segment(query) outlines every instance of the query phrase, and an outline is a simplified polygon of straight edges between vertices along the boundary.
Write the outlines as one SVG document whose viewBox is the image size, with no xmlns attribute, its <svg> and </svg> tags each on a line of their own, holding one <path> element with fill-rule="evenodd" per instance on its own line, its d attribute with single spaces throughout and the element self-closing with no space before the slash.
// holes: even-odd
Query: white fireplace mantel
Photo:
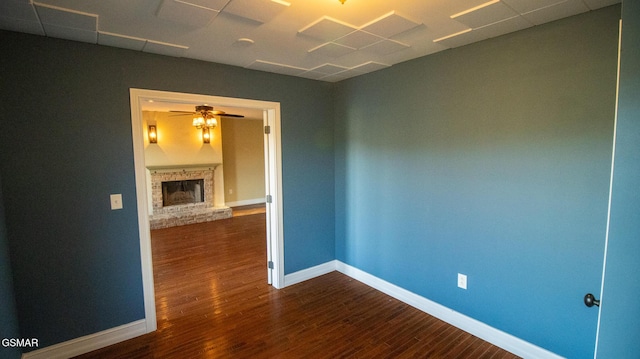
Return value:
<svg viewBox="0 0 640 359">
<path fill-rule="evenodd" d="M 149 166 L 145 167 L 151 172 L 171 172 L 188 171 L 209 170 L 213 170 L 222 163 L 206 163 L 204 164 L 181 164 L 171 165 Z"/>
</svg>

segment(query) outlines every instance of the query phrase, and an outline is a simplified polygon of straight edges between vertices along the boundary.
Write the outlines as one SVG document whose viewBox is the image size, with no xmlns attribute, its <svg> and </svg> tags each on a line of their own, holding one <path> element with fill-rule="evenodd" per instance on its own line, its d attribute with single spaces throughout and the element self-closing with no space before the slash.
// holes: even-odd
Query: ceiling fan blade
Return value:
<svg viewBox="0 0 640 359">
<path fill-rule="evenodd" d="M 215 116 L 225 117 L 242 118 L 246 117 L 243 115 L 232 114 L 228 114 L 224 113 L 226 114 L 220 114 Z"/>
</svg>

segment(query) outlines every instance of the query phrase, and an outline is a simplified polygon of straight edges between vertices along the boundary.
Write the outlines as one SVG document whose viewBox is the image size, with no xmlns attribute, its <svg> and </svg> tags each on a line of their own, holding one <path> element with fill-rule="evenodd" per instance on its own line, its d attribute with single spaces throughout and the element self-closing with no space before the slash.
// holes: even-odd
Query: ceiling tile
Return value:
<svg viewBox="0 0 640 359">
<path fill-rule="evenodd" d="M 182 57 L 188 48 L 187 46 L 165 43 L 157 41 L 147 40 L 143 50 L 145 52 L 163 55 L 177 57 Z"/>
<path fill-rule="evenodd" d="M 209 23 L 218 15 L 218 11 L 177 0 L 164 0 L 157 13 L 158 18 L 197 28 L 206 26 Z"/>
<path fill-rule="evenodd" d="M 420 25 L 420 24 L 401 15 L 394 11 L 392 11 L 364 25 L 361 29 L 368 32 L 385 38 L 389 38 L 411 29 Z"/>
<path fill-rule="evenodd" d="M 327 74 L 319 72 L 313 71 L 307 71 L 298 75 L 298 76 L 310 79 L 317 80 L 327 76 Z"/>
<path fill-rule="evenodd" d="M 490 38 L 500 36 L 512 32 L 522 30 L 529 27 L 531 27 L 534 25 L 521 16 L 515 16 L 509 19 L 495 23 L 473 30 L 476 34 L 486 38 Z"/>
<path fill-rule="evenodd" d="M 326 43 L 308 51 L 310 54 L 325 56 L 334 58 L 338 57 L 343 56 L 356 50 L 356 49 L 338 44 L 332 43 Z"/>
<path fill-rule="evenodd" d="M 0 2 L 0 13 L 3 18 L 9 18 L 22 20 L 29 21 L 38 21 L 38 19 L 34 7 L 28 2 L 22 1 L 22 2 L 11 0 L 5 0 Z"/>
<path fill-rule="evenodd" d="M 537 10 L 523 14 L 524 17 L 535 25 L 539 25 L 548 22 L 557 20 L 566 17 L 589 11 L 585 4 L 580 0 L 567 0 L 560 3 Z"/>
<path fill-rule="evenodd" d="M 223 9 L 229 2 L 231 0 L 178 0 L 178 1 L 208 9 L 219 11 Z"/>
<path fill-rule="evenodd" d="M 299 34 L 316 38 L 325 41 L 332 41 L 348 34 L 358 29 L 354 26 L 325 16 L 308 25 L 304 28 L 298 31 Z"/>
<path fill-rule="evenodd" d="M 0 29 L 12 31 L 16 32 L 20 32 L 44 36 L 45 34 L 43 28 L 39 22 L 31 21 L 27 21 L 11 18 L 0 17 Z"/>
<path fill-rule="evenodd" d="M 257 60 L 245 68 L 263 71 L 276 73 L 295 76 L 298 76 L 308 71 L 307 69 L 276 63 L 261 60 Z"/>
<path fill-rule="evenodd" d="M 133 50 L 142 51 L 146 43 L 146 39 L 137 38 L 124 35 L 116 34 L 105 32 L 98 32 L 98 44 L 102 45 L 128 49 Z"/>
<path fill-rule="evenodd" d="M 521 14 L 529 12 L 549 6 L 557 4 L 566 0 L 501 0 L 506 4 L 512 8 L 516 11 Z"/>
<path fill-rule="evenodd" d="M 477 28 L 508 19 L 518 15 L 517 13 L 508 6 L 498 0 L 494 0 L 478 7 L 470 9 L 458 14 L 452 15 L 451 18 L 471 28 Z"/>
<path fill-rule="evenodd" d="M 51 24 L 43 24 L 44 29 L 46 36 L 70 40 L 90 43 L 97 44 L 97 31 L 92 31 L 53 25 Z"/>
<path fill-rule="evenodd" d="M 404 44 L 400 42 L 391 40 L 383 40 L 379 42 L 367 47 L 366 47 L 361 50 L 378 55 L 382 56 L 410 48 L 410 45 Z"/>
<path fill-rule="evenodd" d="M 361 30 L 358 30 L 353 32 L 334 41 L 333 42 L 353 48 L 358 49 L 371 45 L 384 39 L 380 37 Z"/>
<path fill-rule="evenodd" d="M 224 8 L 224 13 L 228 13 L 237 16 L 249 19 L 257 22 L 264 23 L 268 22 L 281 12 L 289 7 L 281 2 L 275 2 L 271 0 L 232 0 L 228 6 Z"/>
<path fill-rule="evenodd" d="M 322 65 L 315 68 L 311 69 L 311 71 L 318 72 L 322 73 L 326 75 L 330 74 L 334 74 L 343 71 L 347 70 L 347 68 L 345 67 L 327 63 L 327 64 Z"/>
<path fill-rule="evenodd" d="M 585 4 L 590 8 L 588 9 L 595 10 L 604 7 L 620 3 L 622 1 L 618 0 L 584 0 Z"/>
<path fill-rule="evenodd" d="M 385 68 L 390 67 L 390 65 L 388 65 L 372 61 L 371 61 L 354 67 L 349 70 L 355 71 L 362 74 L 365 73 L 376 71 Z"/>
<path fill-rule="evenodd" d="M 96 32 L 97 30 L 97 26 L 98 16 L 94 14 L 85 13 L 73 10 L 66 9 L 40 4 L 34 4 L 39 17 L 42 23 L 61 27 L 77 29 Z"/>
<path fill-rule="evenodd" d="M 329 82 L 336 82 L 360 75 L 361 74 L 354 71 L 348 70 L 342 72 L 325 76 L 321 78 L 321 80 Z"/>
<path fill-rule="evenodd" d="M 453 34 L 439 39 L 433 40 L 434 42 L 445 46 L 449 48 L 453 48 L 469 44 L 474 42 L 483 40 L 487 38 L 480 32 L 469 29 L 464 31 Z"/>
</svg>

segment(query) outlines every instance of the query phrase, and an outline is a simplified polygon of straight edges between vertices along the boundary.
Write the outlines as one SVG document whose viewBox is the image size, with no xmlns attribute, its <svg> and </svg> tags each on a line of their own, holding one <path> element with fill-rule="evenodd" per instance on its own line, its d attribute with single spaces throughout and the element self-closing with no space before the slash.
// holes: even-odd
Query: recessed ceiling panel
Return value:
<svg viewBox="0 0 640 359">
<path fill-rule="evenodd" d="M 310 55 L 311 54 L 325 56 L 335 58 L 343 56 L 356 50 L 356 49 L 338 44 L 332 43 L 326 43 L 313 49 L 309 50 Z"/>
<path fill-rule="evenodd" d="M 349 70 L 338 73 L 329 75 L 321 78 L 321 80 L 329 82 L 336 82 L 360 75 L 360 73 L 353 71 Z"/>
<path fill-rule="evenodd" d="M 4 1 L 0 1 L 0 16 L 4 18 L 16 19 L 28 21 L 38 21 L 36 13 L 33 6 L 27 1 L 2 0 Z"/>
<path fill-rule="evenodd" d="M 585 4 L 592 10 L 595 10 L 604 7 L 620 3 L 622 1 L 618 0 L 584 0 Z"/>
<path fill-rule="evenodd" d="M 206 26 L 210 22 L 218 15 L 218 11 L 176 0 L 164 0 L 157 13 L 158 18 L 197 28 Z"/>
<path fill-rule="evenodd" d="M 469 29 L 469 30 L 464 31 L 457 33 L 438 39 L 433 41 L 449 48 L 453 48 L 465 45 L 486 39 L 487 37 L 480 32 Z"/>
<path fill-rule="evenodd" d="M 515 17 L 473 30 L 477 35 L 481 35 L 483 37 L 490 38 L 500 36 L 512 32 L 522 30 L 529 27 L 534 25 L 521 16 L 515 16 Z"/>
<path fill-rule="evenodd" d="M 312 69 L 312 71 L 322 73 L 326 75 L 329 74 L 334 74 L 343 71 L 347 70 L 347 68 L 345 67 L 340 66 L 332 64 L 326 64 L 322 65 Z"/>
<path fill-rule="evenodd" d="M 310 24 L 298 32 L 301 34 L 325 41 L 331 41 L 344 36 L 358 29 L 354 26 L 325 16 Z"/>
<path fill-rule="evenodd" d="M 369 61 L 371 62 L 368 62 L 352 68 L 351 71 L 356 71 L 360 73 L 366 73 L 375 71 L 391 66 L 373 61 Z"/>
<path fill-rule="evenodd" d="M 568 0 L 557 4 L 524 14 L 522 15 L 533 24 L 538 25 L 570 16 L 585 12 L 589 10 L 581 0 Z"/>
<path fill-rule="evenodd" d="M 381 56 L 387 55 L 392 53 L 410 48 L 410 46 L 397 41 L 389 40 L 383 40 L 379 42 L 367 47 L 366 47 L 361 50 L 366 52 L 375 54 Z"/>
<path fill-rule="evenodd" d="M 66 9 L 38 4 L 34 4 L 40 20 L 44 24 L 48 24 L 56 26 L 83 30 L 97 32 L 97 26 L 98 16 L 94 14 L 85 13 L 73 10 Z"/>
<path fill-rule="evenodd" d="M 225 7 L 229 2 L 231 0 L 178 0 L 180 1 L 189 4 L 213 10 L 219 11 Z"/>
<path fill-rule="evenodd" d="M 471 28 L 477 28 L 508 19 L 518 15 L 515 11 L 500 1 L 494 1 L 487 3 L 483 6 L 472 9 L 459 14 L 453 15 L 451 18 Z"/>
<path fill-rule="evenodd" d="M 533 11 L 538 9 L 557 4 L 567 0 L 501 0 L 506 4 L 512 8 L 516 11 L 521 14 Z"/>
<path fill-rule="evenodd" d="M 249 19 L 257 22 L 264 23 L 268 22 L 271 20 L 281 12 L 289 7 L 282 3 L 269 0 L 234 0 L 222 11 L 225 13 L 229 13 L 233 15 Z"/>
<path fill-rule="evenodd" d="M 46 36 L 70 40 L 75 41 L 97 44 L 97 31 L 92 31 L 53 25 L 51 24 L 43 24 L 44 29 Z"/>
<path fill-rule="evenodd" d="M 182 57 L 188 48 L 187 46 L 165 43 L 157 41 L 147 40 L 143 50 L 145 52 L 163 55 L 177 57 Z"/>
<path fill-rule="evenodd" d="M 385 38 L 389 38 L 411 29 L 420 25 L 421 24 L 401 15 L 394 11 L 392 11 L 365 25 L 360 29 Z"/>
<path fill-rule="evenodd" d="M 310 79 L 317 80 L 327 76 L 327 74 L 319 72 L 313 71 L 307 71 L 298 75 L 298 76 Z"/>
<path fill-rule="evenodd" d="M 98 44 L 102 45 L 128 49 L 133 50 L 142 51 L 146 43 L 146 39 L 137 38 L 128 36 L 105 32 L 98 32 Z"/>
<path fill-rule="evenodd" d="M 31 34 L 43 36 L 45 35 L 43 28 L 39 22 L 22 20 L 11 18 L 0 17 L 0 29 Z"/>
<path fill-rule="evenodd" d="M 257 60 L 245 68 L 263 71 L 276 73 L 288 75 L 297 76 L 303 73 L 308 71 L 307 69 L 276 63 L 261 60 Z"/>
<path fill-rule="evenodd" d="M 371 45 L 384 39 L 380 37 L 361 30 L 358 30 L 353 32 L 334 41 L 333 42 L 353 48 L 358 49 Z"/>
</svg>

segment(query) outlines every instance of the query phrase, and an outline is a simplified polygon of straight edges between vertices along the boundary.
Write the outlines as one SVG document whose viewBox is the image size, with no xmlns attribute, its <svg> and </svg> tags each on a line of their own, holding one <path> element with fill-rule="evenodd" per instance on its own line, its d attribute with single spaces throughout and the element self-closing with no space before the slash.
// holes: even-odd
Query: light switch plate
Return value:
<svg viewBox="0 0 640 359">
<path fill-rule="evenodd" d="M 111 194 L 110 197 L 111 205 L 111 209 L 114 210 L 122 209 L 123 207 L 122 198 L 122 194 Z"/>
</svg>

